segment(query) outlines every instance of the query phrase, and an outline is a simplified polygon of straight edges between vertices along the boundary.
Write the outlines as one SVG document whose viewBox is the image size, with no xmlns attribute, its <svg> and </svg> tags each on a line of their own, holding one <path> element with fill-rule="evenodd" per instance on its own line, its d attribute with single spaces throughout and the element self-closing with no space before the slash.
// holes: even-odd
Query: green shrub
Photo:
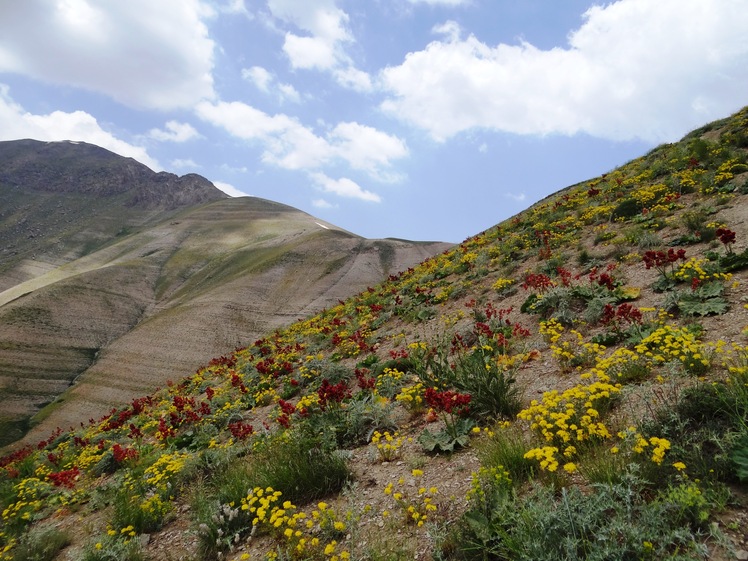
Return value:
<svg viewBox="0 0 748 561">
<path fill-rule="evenodd" d="M 270 439 L 259 448 L 251 460 L 250 471 L 253 485 L 263 488 L 270 487 L 283 493 L 284 499 L 301 504 L 341 490 L 350 478 L 351 474 L 344 457 L 321 437 L 308 435 L 295 431 L 289 431 Z"/>
<path fill-rule="evenodd" d="M 525 454 L 532 446 L 519 426 L 513 425 L 506 428 L 500 428 L 494 431 L 492 436 L 476 444 L 477 454 L 482 466 L 489 468 L 501 466 L 508 472 L 511 479 L 515 484 L 520 484 L 530 479 L 535 474 L 537 463 L 524 457 Z"/>
<path fill-rule="evenodd" d="M 104 535 L 97 539 L 95 538 L 87 544 L 83 551 L 80 561 L 145 561 L 145 557 L 139 540 L 135 537 L 129 537 L 125 538 L 118 535 Z"/>
<path fill-rule="evenodd" d="M 454 532 L 445 556 L 462 560 L 482 560 L 505 559 L 533 561 L 581 560 L 592 561 L 606 561 L 638 559 L 703 559 L 706 550 L 697 542 L 695 533 L 682 519 L 691 507 L 701 516 L 702 504 L 692 506 L 686 499 L 676 503 L 665 499 L 648 502 L 643 491 L 647 483 L 630 472 L 623 475 L 621 482 L 616 484 L 595 484 L 590 492 L 583 492 L 577 488 L 562 488 L 559 494 L 547 486 L 535 485 L 525 494 L 510 490 L 496 492 L 490 502 L 473 502 Z"/>
<path fill-rule="evenodd" d="M 33 529 L 22 537 L 13 551 L 13 561 L 51 561 L 57 557 L 57 554 L 71 543 L 71 538 L 67 533 L 53 527 L 41 527 Z"/>
<path fill-rule="evenodd" d="M 675 405 L 661 408 L 652 420 L 645 422 L 642 427 L 643 434 L 647 437 L 656 435 L 668 439 L 671 444 L 670 455 L 686 464 L 689 476 L 697 478 L 708 478 L 726 482 L 735 481 L 737 477 L 735 464 L 731 456 L 739 436 L 739 412 L 743 409 L 742 400 L 736 400 L 730 405 L 728 389 L 724 384 L 708 384 L 704 383 L 684 389 Z"/>
<path fill-rule="evenodd" d="M 631 218 L 639 214 L 642 209 L 641 204 L 634 199 L 624 199 L 615 208 L 612 213 L 613 220 L 620 219 L 626 219 Z"/>
</svg>

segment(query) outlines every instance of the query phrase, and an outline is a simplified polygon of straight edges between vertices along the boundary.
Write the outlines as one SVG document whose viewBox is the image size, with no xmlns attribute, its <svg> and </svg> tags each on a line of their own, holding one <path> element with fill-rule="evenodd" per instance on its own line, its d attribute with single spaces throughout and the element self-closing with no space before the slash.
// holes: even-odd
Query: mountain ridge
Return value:
<svg viewBox="0 0 748 561">
<path fill-rule="evenodd" d="M 0 178 L 0 198 L 10 203 L 0 215 L 0 238 L 7 243 L 0 259 L 0 388 L 7 431 L 16 436 L 29 425 L 28 416 L 46 408 L 33 422 L 41 433 L 58 424 L 67 424 L 79 416 L 96 416 L 174 378 L 174 370 L 187 374 L 201 364 L 204 357 L 227 352 L 271 328 L 342 299 L 450 245 L 366 239 L 281 203 L 253 197 L 229 198 L 202 177 L 156 174 L 141 164 L 88 144 L 21 141 L 0 144 L 0 162 L 8 158 Z M 67 220 L 56 220 L 49 210 L 62 208 Z M 107 390 L 107 379 L 126 391 Z M 30 189 L 20 187 L 32 176 Z M 158 318 L 181 318 L 177 328 L 172 320 Z M 295 277 L 306 279 L 301 284 L 290 280 Z M 76 406 L 76 396 L 85 396 Z"/>
</svg>

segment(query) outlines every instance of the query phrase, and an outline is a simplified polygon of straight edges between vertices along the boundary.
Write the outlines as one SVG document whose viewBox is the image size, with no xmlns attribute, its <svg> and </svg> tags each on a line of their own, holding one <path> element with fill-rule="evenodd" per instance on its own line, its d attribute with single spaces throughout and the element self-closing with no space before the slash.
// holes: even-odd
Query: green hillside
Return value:
<svg viewBox="0 0 748 561">
<path fill-rule="evenodd" d="M 748 555 L 748 313 L 748 107 L 728 119 L 710 124 L 600 177 L 564 189 L 514 217 L 381 284 L 213 360 L 193 374 L 99 418 L 56 431 L 36 446 L 20 447 L 0 460 L 3 559 L 248 559 L 373 560 L 743 559 Z M 241 260 L 260 269 L 275 255 L 248 252 Z M 209 274 L 233 278 L 237 270 L 218 266 Z M 189 279 L 194 291 L 204 278 Z"/>
</svg>

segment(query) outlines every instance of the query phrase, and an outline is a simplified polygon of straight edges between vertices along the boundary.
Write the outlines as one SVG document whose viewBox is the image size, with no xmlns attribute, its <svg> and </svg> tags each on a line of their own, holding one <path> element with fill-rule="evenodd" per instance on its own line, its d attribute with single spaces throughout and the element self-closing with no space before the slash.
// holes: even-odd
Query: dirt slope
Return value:
<svg viewBox="0 0 748 561">
<path fill-rule="evenodd" d="M 28 438 L 90 418 L 194 371 L 212 356 L 223 355 L 273 329 L 342 300 L 446 248 L 449 244 L 408 242 L 395 240 L 366 240 L 286 206 L 255 198 L 221 200 L 188 209 L 59 267 L 39 269 L 41 274 L 0 292 L 0 392 L 9 441 L 28 429 L 28 417 L 53 400 L 31 423 L 37 425 Z"/>
</svg>

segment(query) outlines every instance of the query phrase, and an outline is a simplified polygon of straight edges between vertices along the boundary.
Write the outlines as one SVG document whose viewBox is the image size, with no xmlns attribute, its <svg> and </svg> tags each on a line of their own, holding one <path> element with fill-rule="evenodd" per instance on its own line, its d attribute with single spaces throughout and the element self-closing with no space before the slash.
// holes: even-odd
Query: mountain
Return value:
<svg viewBox="0 0 748 561">
<path fill-rule="evenodd" d="M 442 243 L 418 243 L 396 240 L 366 240 L 285 205 L 251 197 L 230 199 L 202 177 L 156 173 L 134 161 L 85 143 L 0 142 L 0 237 L 5 248 L 0 266 L 0 405 L 4 423 L 4 443 L 16 438 L 33 423 L 40 434 L 105 412 L 195 370 L 210 356 L 225 354 L 275 328 L 333 304 L 450 246 Z"/>
<path fill-rule="evenodd" d="M 142 395 L 103 417 L 63 427 L 0 458 L 1 548 L 15 559 L 190 559 L 448 560 L 625 559 L 740 559 L 748 556 L 748 313 L 748 108 L 744 109 L 602 175 L 560 190 L 517 215 L 355 295 L 263 335 L 153 393 Z M 221 275 L 217 272 L 184 283 L 195 290 Z"/>
<path fill-rule="evenodd" d="M 0 291 L 57 266 L 89 253 L 134 229 L 155 221 L 160 221 L 182 208 L 228 198 L 205 178 L 192 174 L 181 177 L 165 172 L 157 173 L 130 158 L 124 158 L 97 146 L 81 142 L 43 142 L 32 140 L 0 141 L 0 238 L 3 242 L 0 252 Z"/>
</svg>

